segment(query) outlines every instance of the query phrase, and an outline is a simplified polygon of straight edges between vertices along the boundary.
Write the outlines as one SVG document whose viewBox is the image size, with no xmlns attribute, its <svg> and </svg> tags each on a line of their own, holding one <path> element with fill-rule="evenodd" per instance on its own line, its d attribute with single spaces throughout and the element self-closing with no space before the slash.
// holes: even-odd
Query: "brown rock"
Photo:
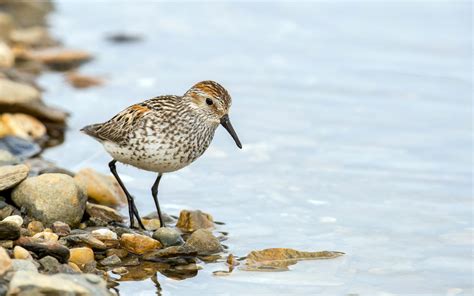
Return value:
<svg viewBox="0 0 474 296">
<path fill-rule="evenodd" d="M 77 50 L 61 49 L 48 49 L 46 50 L 33 52 L 31 57 L 36 60 L 41 62 L 53 70 L 61 71 L 65 71 L 70 70 L 76 68 L 82 64 L 91 60 L 92 56 L 88 53 L 84 51 Z"/>
<path fill-rule="evenodd" d="M 125 258 L 129 253 L 127 250 L 123 249 L 118 249 L 112 248 L 114 249 L 108 249 L 106 252 L 106 256 L 110 256 L 115 255 L 119 257 L 121 259 Z"/>
<path fill-rule="evenodd" d="M 121 235 L 120 242 L 123 248 L 127 249 L 129 252 L 140 255 L 154 250 L 161 247 L 161 243 L 147 236 L 138 234 L 126 234 Z"/>
<path fill-rule="evenodd" d="M 107 224 L 107 223 L 114 222 L 123 222 L 123 218 L 118 211 L 106 206 L 91 203 L 87 202 L 86 207 L 86 211 L 88 215 L 92 218 L 97 220 L 102 221 Z"/>
<path fill-rule="evenodd" d="M 12 51 L 9 46 L 0 40 L 0 67 L 5 68 L 9 68 L 13 66 L 14 65 L 15 57 Z"/>
<path fill-rule="evenodd" d="M 70 227 L 69 225 L 65 223 L 60 221 L 57 221 L 52 224 L 52 231 L 61 237 L 69 235 L 69 234 L 71 231 Z"/>
<path fill-rule="evenodd" d="M 185 210 L 181 210 L 178 221 L 176 225 L 179 228 L 184 231 L 192 232 L 198 229 L 204 229 L 213 228 L 214 226 L 213 218 L 210 214 L 204 213 L 199 210 L 193 211 Z"/>
<path fill-rule="evenodd" d="M 12 261 L 7 252 L 3 247 L 0 247 L 0 276 L 2 276 L 6 272 L 12 268 Z"/>
<path fill-rule="evenodd" d="M 79 247 L 81 248 L 76 248 L 70 249 L 70 255 L 69 262 L 70 262 L 74 263 L 80 267 L 84 265 L 94 261 L 94 253 L 92 249 L 87 247 Z"/>
<path fill-rule="evenodd" d="M 40 102 L 40 92 L 35 88 L 27 84 L 15 82 L 7 79 L 0 78 L 0 89 L 2 90 L 0 93 L 0 104 L 19 104 L 23 103 L 30 104 L 36 102 Z M 1 111 L 4 111 L 3 107 Z"/>
<path fill-rule="evenodd" d="M 339 257 L 345 254 L 341 252 L 331 251 L 309 252 L 303 252 L 292 249 L 284 248 L 271 248 L 258 251 L 252 251 L 247 255 L 244 270 L 255 271 L 271 271 L 288 270 L 288 266 L 295 264 L 301 260 L 330 259 Z"/>
<path fill-rule="evenodd" d="M 10 114 L 12 113 L 6 113 L 0 116 L 0 137 L 11 135 L 30 140 L 36 140 L 41 138 L 46 135 L 46 127 L 40 121 L 33 117 L 29 115 L 20 113 Z"/>
<path fill-rule="evenodd" d="M 208 255 L 220 252 L 223 250 L 221 245 L 219 241 L 209 230 L 203 229 L 199 229 L 194 232 L 191 235 L 183 246 L 195 251 L 200 255 Z"/>
<path fill-rule="evenodd" d="M 22 181 L 27 178 L 29 170 L 27 166 L 23 164 L 15 165 L 0 166 L 0 191 L 12 188 L 18 184 Z"/>
<path fill-rule="evenodd" d="M 29 47 L 35 47 L 49 45 L 54 45 L 55 42 L 53 40 L 49 35 L 47 30 L 43 27 L 39 26 L 34 26 L 34 27 L 15 29 L 11 32 L 10 37 L 11 41 L 16 44 L 23 45 Z"/>
<path fill-rule="evenodd" d="M 166 258 L 178 257 L 191 256 L 196 256 L 197 252 L 187 247 L 181 246 L 172 246 L 164 249 L 156 250 L 143 255 L 143 260 L 152 261 L 161 261 Z"/>
<path fill-rule="evenodd" d="M 56 242 L 47 242 L 35 240 L 31 238 L 25 237 L 20 237 L 15 243 L 20 246 L 36 254 L 40 258 L 47 256 L 51 256 L 57 259 L 62 263 L 67 263 L 68 259 L 69 259 L 70 253 L 69 249 Z"/>
<path fill-rule="evenodd" d="M 127 201 L 126 196 L 113 176 L 108 176 L 101 174 L 97 172 L 92 169 L 87 168 L 81 170 L 76 174 L 75 179 L 78 182 L 84 185 L 87 190 L 87 194 L 89 198 L 93 200 L 97 203 L 103 205 L 114 207 L 125 205 Z"/>
<path fill-rule="evenodd" d="M 104 81 L 98 77 L 94 77 L 81 74 L 74 72 L 68 72 L 66 75 L 66 79 L 73 87 L 78 88 L 89 88 L 89 87 L 102 85 Z"/>
</svg>

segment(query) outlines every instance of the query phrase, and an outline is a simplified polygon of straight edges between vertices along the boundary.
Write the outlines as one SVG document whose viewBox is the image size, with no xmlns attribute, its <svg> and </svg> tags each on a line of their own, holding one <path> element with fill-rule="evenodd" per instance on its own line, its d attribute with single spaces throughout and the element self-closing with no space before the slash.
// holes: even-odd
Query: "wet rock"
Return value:
<svg viewBox="0 0 474 296">
<path fill-rule="evenodd" d="M 22 237 L 16 241 L 16 245 L 18 245 L 36 254 L 40 258 L 47 256 L 51 256 L 57 259 L 62 263 L 67 263 L 70 255 L 69 249 L 56 242 L 44 242 L 35 240 L 31 238 L 26 237 Z"/>
<path fill-rule="evenodd" d="M 69 225 L 61 221 L 57 221 L 52 224 L 52 229 L 54 233 L 61 237 L 66 236 L 70 234 L 71 230 Z"/>
<path fill-rule="evenodd" d="M 19 159 L 12 155 L 9 151 L 1 149 L 0 150 L 0 166 L 7 165 L 17 164 L 19 161 Z"/>
<path fill-rule="evenodd" d="M 49 49 L 32 53 L 32 59 L 39 61 L 49 67 L 50 69 L 58 71 L 67 71 L 76 68 L 81 65 L 91 60 L 92 56 L 88 53 L 84 51 L 77 50 L 61 49 L 55 48 L 57 49 Z"/>
<path fill-rule="evenodd" d="M 19 238 L 21 229 L 16 223 L 1 221 L 0 224 L 0 240 L 15 240 Z"/>
<path fill-rule="evenodd" d="M 190 249 L 196 251 L 200 255 L 208 255 L 221 252 L 223 250 L 221 245 L 219 241 L 209 230 L 203 229 L 199 229 L 193 232 L 186 242 L 184 246 Z"/>
<path fill-rule="evenodd" d="M 200 211 L 200 210 L 191 211 L 187 210 L 181 210 L 178 221 L 176 226 L 184 231 L 191 232 L 200 229 L 204 229 L 213 228 L 214 224 L 213 219 L 211 215 Z"/>
<path fill-rule="evenodd" d="M 98 204 L 113 207 L 117 207 L 125 205 L 127 201 L 126 196 L 113 176 L 109 176 L 101 174 L 91 169 L 86 168 L 79 171 L 75 176 L 75 180 L 82 184 L 86 187 L 88 197 L 93 200 Z"/>
<path fill-rule="evenodd" d="M 153 251 L 143 255 L 143 260 L 152 261 L 163 261 L 163 259 L 175 257 L 191 256 L 195 256 L 197 255 L 197 251 L 188 247 L 182 246 L 173 246 L 162 249 Z"/>
<path fill-rule="evenodd" d="M 59 238 L 59 237 L 57 234 L 49 232 L 43 231 L 44 232 L 37 233 L 34 235 L 33 236 L 34 239 L 40 239 L 44 241 L 55 242 L 57 242 Z"/>
<path fill-rule="evenodd" d="M 21 216 L 17 215 L 11 215 L 13 216 L 9 216 L 3 219 L 2 222 L 9 222 L 15 224 L 20 227 L 22 226 L 23 222 L 23 220 Z"/>
<path fill-rule="evenodd" d="M 6 272 L 12 268 L 12 261 L 6 250 L 2 247 L 0 247 L 0 276 L 2 276 Z"/>
<path fill-rule="evenodd" d="M 37 233 L 42 232 L 44 229 L 43 223 L 39 221 L 32 221 L 28 224 L 27 228 L 31 233 L 33 235 Z"/>
<path fill-rule="evenodd" d="M 18 159 L 26 159 L 35 155 L 41 152 L 41 149 L 39 145 L 30 141 L 20 138 L 11 136 L 7 136 L 0 139 L 0 149 L 7 151 L 12 155 Z M 1 105 L 0 108 L 1 110 Z"/>
<path fill-rule="evenodd" d="M 0 191 L 6 190 L 11 188 L 15 186 L 25 179 L 26 179 L 28 175 L 29 169 L 26 165 L 21 164 L 17 165 L 0 166 Z"/>
<path fill-rule="evenodd" d="M 120 239 L 120 242 L 123 248 L 127 250 L 132 253 L 140 255 L 154 250 L 161 247 L 160 242 L 149 237 L 144 235 L 136 234 L 123 234 Z"/>
<path fill-rule="evenodd" d="M 165 247 L 184 244 L 184 242 L 182 238 L 181 239 L 181 234 L 175 229 L 173 228 L 164 227 L 157 229 L 153 234 L 153 238 L 157 240 Z"/>
<path fill-rule="evenodd" d="M 19 271 L 27 271 L 38 272 L 38 268 L 37 267 L 33 262 L 32 260 L 17 259 L 13 259 L 12 262 L 12 271 L 16 272 Z"/>
<path fill-rule="evenodd" d="M 121 263 L 121 259 L 116 255 L 113 255 L 109 256 L 100 261 L 100 262 L 103 266 L 107 266 L 118 265 Z"/>
<path fill-rule="evenodd" d="M 107 296 L 111 295 L 106 286 L 106 282 L 98 276 L 90 274 L 67 274 L 61 273 L 53 275 L 44 275 L 29 271 L 18 271 L 12 278 L 8 292 L 8 295 L 78 295 L 85 296 L 89 295 L 100 296 Z"/>
<path fill-rule="evenodd" d="M 0 137 L 7 136 L 16 136 L 24 139 L 31 140 L 37 140 L 46 136 L 46 128 L 43 123 L 36 119 L 36 118 L 26 114 L 18 113 L 10 114 L 12 113 L 6 113 L 0 116 Z"/>
<path fill-rule="evenodd" d="M 30 253 L 27 250 L 20 246 L 15 246 L 13 250 L 13 254 L 15 259 L 32 259 L 32 257 Z"/>
<path fill-rule="evenodd" d="M 123 222 L 123 218 L 118 211 L 106 206 L 90 203 L 88 202 L 86 205 L 86 210 L 87 214 L 91 217 L 91 219 L 102 222 L 106 224 L 113 222 Z"/>
<path fill-rule="evenodd" d="M 15 57 L 9 46 L 8 46 L 3 42 L 0 41 L 0 67 L 7 68 L 9 68 L 13 66 L 14 65 Z"/>
<path fill-rule="evenodd" d="M 72 226 L 79 224 L 83 216 L 87 197 L 82 187 L 75 183 L 74 179 L 67 175 L 61 174 L 44 174 L 39 176 L 26 179 L 15 188 L 12 194 L 12 200 L 17 206 L 25 208 L 29 216 L 41 221 L 45 224 L 51 224 L 58 220 L 66 223 Z"/>
<path fill-rule="evenodd" d="M 161 227 L 161 223 L 160 223 L 159 219 L 141 219 L 142 222 L 145 227 L 146 230 L 150 230 L 151 231 L 159 229 Z"/>
<path fill-rule="evenodd" d="M 115 255 L 119 257 L 121 259 L 125 258 L 130 253 L 127 250 L 123 249 L 118 249 L 112 248 L 114 249 L 108 249 L 106 252 L 106 256 L 111 256 Z"/>
<path fill-rule="evenodd" d="M 92 249 L 87 247 L 79 247 L 81 248 L 76 248 L 70 249 L 70 255 L 69 262 L 73 262 L 74 263 L 80 267 L 91 262 L 95 261 L 94 258 L 94 253 Z"/>
<path fill-rule="evenodd" d="M 258 251 L 252 251 L 247 255 L 245 265 L 242 269 L 252 271 L 283 271 L 288 270 L 288 266 L 295 264 L 301 260 L 330 259 L 339 257 L 345 254 L 341 252 L 331 251 L 309 252 L 305 252 L 284 248 L 271 248 Z"/>
<path fill-rule="evenodd" d="M 72 71 L 73 72 L 68 72 L 66 75 L 66 81 L 72 85 L 73 87 L 81 89 L 82 88 L 88 88 L 90 87 L 102 85 L 104 81 L 101 78 L 89 76 L 77 73 Z"/>
<path fill-rule="evenodd" d="M 107 245 L 100 240 L 96 238 L 91 234 L 90 233 L 87 233 L 83 234 L 76 234 L 67 236 L 61 239 L 66 241 L 69 246 L 77 246 L 77 245 L 90 247 L 91 248 L 99 250 L 103 250 L 107 249 Z"/>
</svg>

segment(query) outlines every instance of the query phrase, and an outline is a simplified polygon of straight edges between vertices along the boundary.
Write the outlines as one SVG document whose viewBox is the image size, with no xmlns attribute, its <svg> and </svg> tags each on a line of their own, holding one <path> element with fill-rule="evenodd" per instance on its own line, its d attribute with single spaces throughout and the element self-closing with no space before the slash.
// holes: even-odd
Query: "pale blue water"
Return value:
<svg viewBox="0 0 474 296">
<path fill-rule="evenodd" d="M 56 73 L 43 76 L 40 83 L 47 88 L 45 100 L 71 110 L 70 128 L 64 145 L 46 151 L 45 156 L 72 170 L 90 166 L 106 174 L 109 158 L 97 142 L 77 132 L 80 127 L 107 119 L 130 104 L 162 94 L 182 94 L 198 80 L 213 79 L 227 87 L 233 97 L 231 117 L 245 148 L 239 151 L 224 129 L 218 130 L 211 149 L 191 167 L 163 177 L 160 200 L 166 213 L 176 214 L 183 208 L 200 209 L 227 223 L 219 229 L 229 232 L 228 245 L 232 253 L 242 256 L 255 249 L 271 247 L 289 247 L 305 250 L 334 250 L 346 252 L 346 256 L 334 260 L 301 262 L 282 273 L 251 273 L 238 270 L 228 277 L 214 277 L 211 271 L 223 268 L 221 264 L 207 265 L 193 278 L 178 282 L 158 274 L 163 295 L 323 294 L 396 295 L 402 294 L 473 295 L 472 112 L 472 8 L 470 2 L 378 2 L 248 3 L 243 4 L 214 2 L 187 3 L 67 1 L 63 0 L 51 20 L 52 31 L 70 47 L 91 51 L 97 59 L 80 70 L 84 73 L 107 77 L 106 86 L 77 91 L 64 84 Z M 156 177 L 152 174 L 121 166 L 119 170 L 138 199 L 138 206 L 142 213 L 149 213 L 154 206 L 148 190 Z M 121 283 L 119 288 L 124 295 L 151 295 L 155 293 L 153 283 L 149 281 Z M 104 37 L 113 31 L 143 34 L 144 42 L 122 45 L 110 44 Z"/>
</svg>

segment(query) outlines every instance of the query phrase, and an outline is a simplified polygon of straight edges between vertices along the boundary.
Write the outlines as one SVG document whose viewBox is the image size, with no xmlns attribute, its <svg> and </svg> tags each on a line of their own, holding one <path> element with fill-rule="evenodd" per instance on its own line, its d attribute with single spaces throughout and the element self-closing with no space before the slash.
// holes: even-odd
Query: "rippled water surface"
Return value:
<svg viewBox="0 0 474 296">
<path fill-rule="evenodd" d="M 388 295 L 397 294 L 468 295 L 473 293 L 472 249 L 473 245 L 472 163 L 471 4 L 467 2 L 377 2 L 253 3 L 186 3 L 71 1 L 60 1 L 51 20 L 52 30 L 67 46 L 92 51 L 97 59 L 81 68 L 82 73 L 104 76 L 107 80 L 106 86 L 80 91 L 71 89 L 58 74 L 45 74 L 40 81 L 47 90 L 45 100 L 71 111 L 70 127 L 65 144 L 46 151 L 44 156 L 73 171 L 88 166 L 107 174 L 109 157 L 97 142 L 78 132 L 79 128 L 87 124 L 104 121 L 130 104 L 162 94 L 182 94 L 195 82 L 207 79 L 217 80 L 227 87 L 233 98 L 231 117 L 244 146 L 240 151 L 222 128 L 218 130 L 211 148 L 194 165 L 163 177 L 160 200 L 166 213 L 176 214 L 183 208 L 200 209 L 225 222 L 219 229 L 229 232 L 228 245 L 232 253 L 242 256 L 252 250 L 270 247 L 290 247 L 302 250 L 334 250 L 346 252 L 346 256 L 333 260 L 300 262 L 287 272 L 261 273 L 238 271 L 227 277 L 214 277 L 211 272 L 223 268 L 220 264 L 207 264 L 194 278 L 178 281 L 157 274 L 163 295 L 227 294 L 333 294 Z M 120 165 L 119 171 L 138 200 L 137 204 L 143 215 L 153 210 L 153 203 L 149 191 L 155 175 Z M 157 291 L 152 281 L 120 283 L 119 290 L 125 295 L 152 295 Z M 104 36 L 115 31 L 143 34 L 143 42 L 119 45 L 108 42 Z"/>
</svg>

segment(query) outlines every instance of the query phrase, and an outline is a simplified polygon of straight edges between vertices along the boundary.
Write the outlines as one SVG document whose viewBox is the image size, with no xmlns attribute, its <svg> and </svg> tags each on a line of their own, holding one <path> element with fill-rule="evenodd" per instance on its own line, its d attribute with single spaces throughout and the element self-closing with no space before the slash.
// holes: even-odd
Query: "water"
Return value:
<svg viewBox="0 0 474 296">
<path fill-rule="evenodd" d="M 211 272 L 223 268 L 220 264 L 208 265 L 194 278 L 176 281 L 157 274 L 164 295 L 215 294 L 229 295 L 256 294 L 330 294 L 391 295 L 398 294 L 469 295 L 473 293 L 472 125 L 472 15 L 470 2 L 395 2 L 233 3 L 188 3 L 59 1 L 57 12 L 51 18 L 52 30 L 67 46 L 91 51 L 96 57 L 95 61 L 81 68 L 81 72 L 106 77 L 106 86 L 78 91 L 63 83 L 63 78 L 56 74 L 45 74 L 40 81 L 47 89 L 45 100 L 72 111 L 66 143 L 46 152 L 44 156 L 73 171 L 87 166 L 107 174 L 109 157 L 96 142 L 78 132 L 79 127 L 107 119 L 130 104 L 162 94 L 183 94 L 194 82 L 212 78 L 227 87 L 233 97 L 231 117 L 244 146 L 243 150 L 237 149 L 231 138 L 222 128 L 218 130 L 211 148 L 194 165 L 163 177 L 160 193 L 164 211 L 175 215 L 183 208 L 200 209 L 227 223 L 219 228 L 230 233 L 227 243 L 232 253 L 241 256 L 253 250 L 271 247 L 290 247 L 302 250 L 334 250 L 346 252 L 346 256 L 334 260 L 302 262 L 290 267 L 292 271 L 275 273 L 256 273 L 237 271 L 228 277 L 214 277 Z M 138 197 L 138 208 L 145 214 L 154 208 L 149 192 L 155 175 L 120 165 L 119 170 L 132 192 Z M 119 290 L 125 295 L 152 295 L 157 291 L 152 281 L 120 283 Z M 143 34 L 144 42 L 120 45 L 109 43 L 104 36 L 115 31 Z"/>
</svg>

